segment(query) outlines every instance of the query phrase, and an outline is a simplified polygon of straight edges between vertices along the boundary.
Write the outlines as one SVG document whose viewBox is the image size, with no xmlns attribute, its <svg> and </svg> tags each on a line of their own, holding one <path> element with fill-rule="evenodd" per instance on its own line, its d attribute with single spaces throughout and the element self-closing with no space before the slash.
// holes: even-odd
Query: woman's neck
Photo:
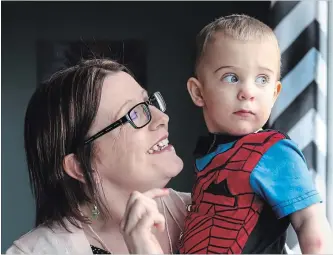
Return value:
<svg viewBox="0 0 333 255">
<path fill-rule="evenodd" d="M 101 194 L 102 200 L 108 210 L 105 216 L 101 214 L 97 215 L 97 217 L 93 217 L 94 211 L 93 213 L 94 205 L 85 205 L 81 207 L 81 209 L 84 215 L 91 219 L 91 225 L 95 231 L 102 232 L 106 232 L 112 229 L 116 228 L 118 229 L 121 221 L 125 212 L 127 202 L 129 198 L 131 191 L 126 190 L 119 187 L 115 187 L 110 185 L 104 185 L 102 190 L 103 190 Z M 102 210 L 96 205 L 98 211 Z"/>
<path fill-rule="evenodd" d="M 117 185 L 108 181 L 109 180 L 103 180 L 103 186 L 100 192 L 101 197 L 105 204 L 108 210 L 109 217 L 104 217 L 103 218 L 101 214 L 96 220 L 92 219 L 92 227 L 97 231 L 102 231 L 100 232 L 109 231 L 115 228 L 119 229 L 120 223 L 123 218 L 126 208 L 127 203 L 130 196 L 133 191 L 139 189 L 128 188 L 124 188 L 124 186 Z M 92 210 L 94 205 L 84 206 L 84 215 L 91 218 L 93 214 Z M 164 187 L 167 183 L 162 183 L 156 186 Z M 157 188 L 155 187 L 148 187 L 151 188 Z"/>
</svg>

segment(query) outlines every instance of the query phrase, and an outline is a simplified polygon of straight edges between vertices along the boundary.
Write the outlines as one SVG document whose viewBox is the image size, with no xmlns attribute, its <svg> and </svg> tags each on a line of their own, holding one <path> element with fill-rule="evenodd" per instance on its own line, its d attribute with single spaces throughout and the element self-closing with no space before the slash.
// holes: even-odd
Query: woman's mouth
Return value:
<svg viewBox="0 0 333 255">
<path fill-rule="evenodd" d="M 161 152 L 167 149 L 171 149 L 172 148 L 173 150 L 173 146 L 171 145 L 169 145 L 169 141 L 168 138 L 165 138 L 154 145 L 148 150 L 148 154 L 153 154 Z"/>
</svg>

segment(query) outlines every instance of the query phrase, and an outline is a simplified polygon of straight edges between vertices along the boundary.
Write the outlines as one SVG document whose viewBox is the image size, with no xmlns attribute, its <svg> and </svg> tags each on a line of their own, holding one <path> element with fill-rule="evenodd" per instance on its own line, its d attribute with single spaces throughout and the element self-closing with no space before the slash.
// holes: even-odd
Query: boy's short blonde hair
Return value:
<svg viewBox="0 0 333 255">
<path fill-rule="evenodd" d="M 196 50 L 195 71 L 197 74 L 197 69 L 200 62 L 202 58 L 205 53 L 207 46 L 213 37 L 216 32 L 222 32 L 226 36 L 238 40 L 246 41 L 251 40 L 271 39 L 274 43 L 276 41 L 279 58 L 280 56 L 280 52 L 277 39 L 272 29 L 268 26 L 262 22 L 252 17 L 242 14 L 235 14 L 219 18 L 205 26 L 199 33 L 196 40 Z M 279 59 L 279 63 L 278 80 L 280 77 L 280 70 L 281 62 Z"/>
</svg>

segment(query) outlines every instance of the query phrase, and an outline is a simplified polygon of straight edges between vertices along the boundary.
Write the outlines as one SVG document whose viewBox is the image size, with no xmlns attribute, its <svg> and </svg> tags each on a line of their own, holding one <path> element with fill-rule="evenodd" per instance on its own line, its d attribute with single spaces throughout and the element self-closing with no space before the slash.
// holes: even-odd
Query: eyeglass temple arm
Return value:
<svg viewBox="0 0 333 255">
<path fill-rule="evenodd" d="M 124 117 L 123 117 L 117 121 L 103 129 L 85 141 L 84 140 L 84 144 L 87 144 L 109 132 L 114 129 L 126 122 L 128 121 L 125 115 Z"/>
</svg>

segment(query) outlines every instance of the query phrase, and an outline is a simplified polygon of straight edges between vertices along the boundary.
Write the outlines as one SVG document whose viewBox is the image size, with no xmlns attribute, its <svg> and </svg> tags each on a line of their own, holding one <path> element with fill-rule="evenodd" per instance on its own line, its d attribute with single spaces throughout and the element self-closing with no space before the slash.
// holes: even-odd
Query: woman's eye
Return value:
<svg viewBox="0 0 333 255">
<path fill-rule="evenodd" d="M 134 110 L 130 112 L 130 117 L 133 121 L 134 120 L 138 118 L 138 112 Z"/>
</svg>

